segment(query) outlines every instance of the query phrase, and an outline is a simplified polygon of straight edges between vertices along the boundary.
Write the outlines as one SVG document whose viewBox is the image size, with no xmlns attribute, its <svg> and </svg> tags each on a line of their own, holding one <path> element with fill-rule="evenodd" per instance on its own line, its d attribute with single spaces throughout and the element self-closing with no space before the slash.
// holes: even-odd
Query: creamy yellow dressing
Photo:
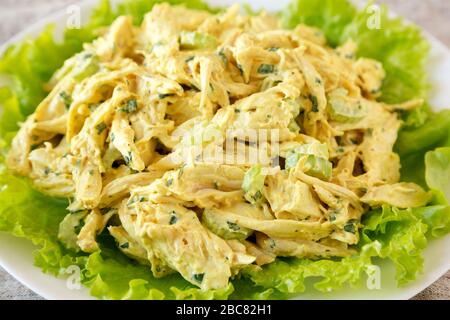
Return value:
<svg viewBox="0 0 450 320">
<path fill-rule="evenodd" d="M 59 239 L 71 249 L 92 252 L 101 249 L 95 238 L 104 230 L 116 239 L 118 248 L 131 258 L 150 266 L 154 276 L 161 277 L 177 271 L 189 282 L 205 290 L 224 288 L 240 269 L 252 264 L 263 265 L 272 262 L 277 256 L 307 258 L 340 257 L 353 255 L 357 243 L 361 216 L 371 207 L 388 204 L 402 208 L 423 206 L 430 200 L 429 194 L 413 183 L 399 183 L 400 160 L 393 148 L 401 123 L 395 110 L 412 110 L 424 102 L 416 100 L 393 106 L 377 102 L 385 75 L 382 64 L 374 60 L 356 57 L 357 46 L 351 41 L 338 48 L 330 48 L 320 30 L 302 25 L 293 30 L 283 30 L 277 17 L 264 13 L 254 16 L 241 15 L 237 5 L 217 15 L 159 3 L 146 16 L 141 26 L 133 26 L 131 17 L 119 17 L 101 37 L 84 47 L 84 51 L 69 59 L 49 82 L 50 93 L 23 124 L 13 141 L 7 160 L 10 169 L 31 179 L 37 189 L 52 196 L 70 198 L 69 215 L 62 221 Z M 255 164 L 247 160 L 241 163 L 219 162 L 210 157 L 197 162 L 200 148 L 221 151 L 230 140 L 248 150 L 256 150 L 258 146 L 253 138 L 242 132 L 248 129 L 278 131 L 277 137 L 267 136 L 261 168 L 269 167 L 274 157 L 280 160 L 280 165 L 267 172 L 251 169 Z M 269 156 L 267 152 L 276 142 L 280 143 L 277 154 Z"/>
</svg>

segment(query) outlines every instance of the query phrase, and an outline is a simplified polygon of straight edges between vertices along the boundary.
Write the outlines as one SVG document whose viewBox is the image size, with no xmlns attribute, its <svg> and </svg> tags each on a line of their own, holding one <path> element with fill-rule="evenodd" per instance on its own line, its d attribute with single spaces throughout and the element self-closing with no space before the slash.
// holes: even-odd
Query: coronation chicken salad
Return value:
<svg viewBox="0 0 450 320">
<path fill-rule="evenodd" d="M 283 30 L 277 17 L 264 13 L 254 16 L 241 16 L 239 5 L 217 15 L 159 3 L 146 15 L 141 27 L 133 26 L 131 17 L 121 16 L 91 44 L 85 44 L 84 51 L 67 60 L 48 83 L 49 94 L 23 124 L 13 141 L 7 160 L 8 168 L 31 179 L 37 189 L 49 195 L 71 199 L 67 215 L 60 226 L 59 238 L 67 248 L 90 253 L 100 249 L 96 236 L 108 231 L 122 252 L 132 259 L 150 266 L 155 278 L 177 272 L 194 285 L 206 290 L 224 288 L 244 267 L 268 265 L 278 257 L 321 258 L 350 256 L 356 254 L 361 216 L 371 208 L 386 204 L 401 208 L 422 207 L 430 201 L 431 195 L 416 184 L 400 182 L 400 159 L 393 149 L 401 123 L 397 111 L 414 109 L 424 104 L 420 99 L 392 105 L 377 102 L 385 75 L 382 64 L 372 59 L 356 58 L 356 45 L 351 40 L 336 49 L 329 46 L 320 30 L 301 25 L 293 30 Z M 195 156 L 199 146 L 223 149 L 230 138 L 245 149 L 268 149 L 278 142 L 278 154 L 268 156 L 260 163 L 222 163 L 212 160 L 186 161 L 186 151 Z M 251 139 L 242 130 L 278 130 L 277 141 L 270 138 L 263 144 Z M 231 137 L 227 133 L 231 128 L 235 134 Z"/>
</svg>

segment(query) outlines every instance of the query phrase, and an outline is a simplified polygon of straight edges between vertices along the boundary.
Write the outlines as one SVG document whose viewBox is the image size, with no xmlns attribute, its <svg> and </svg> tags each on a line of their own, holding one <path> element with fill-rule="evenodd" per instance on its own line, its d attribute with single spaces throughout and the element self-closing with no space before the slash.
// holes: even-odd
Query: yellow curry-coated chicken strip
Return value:
<svg viewBox="0 0 450 320">
<path fill-rule="evenodd" d="M 61 223 L 58 237 L 67 249 L 90 253 L 100 250 L 99 234 L 109 233 L 126 256 L 146 266 L 156 278 L 179 273 L 186 281 L 202 290 L 223 289 L 246 268 L 254 270 L 281 257 L 316 259 L 350 257 L 357 253 L 362 217 L 366 212 L 386 205 L 406 209 L 424 206 L 431 201 L 431 194 L 414 183 L 400 182 L 400 157 L 393 150 L 402 122 L 399 113 L 420 107 L 424 100 L 414 99 L 391 105 L 380 101 L 386 73 L 381 62 L 360 56 L 357 44 L 350 40 L 338 47 L 330 46 L 321 30 L 300 24 L 291 30 L 283 29 L 279 17 L 265 12 L 244 16 L 237 5 L 217 14 L 159 2 L 136 26 L 130 16 L 119 16 L 109 27 L 99 30 L 99 37 L 65 62 L 45 87 L 49 94 L 22 124 L 12 143 L 6 162 L 9 169 L 30 179 L 36 189 L 51 196 L 68 198 L 68 213 Z"/>
</svg>

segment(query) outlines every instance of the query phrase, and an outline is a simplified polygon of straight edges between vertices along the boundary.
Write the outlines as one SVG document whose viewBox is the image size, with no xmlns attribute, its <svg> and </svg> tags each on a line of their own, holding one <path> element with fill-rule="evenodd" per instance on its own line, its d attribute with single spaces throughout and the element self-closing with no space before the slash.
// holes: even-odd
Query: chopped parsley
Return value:
<svg viewBox="0 0 450 320">
<path fill-rule="evenodd" d="M 269 239 L 270 243 L 270 248 L 274 249 L 276 246 L 276 244 L 274 240 L 273 239 Z"/>
<path fill-rule="evenodd" d="M 274 72 L 275 70 L 275 66 L 270 64 L 261 64 L 259 68 L 258 69 L 258 73 L 263 74 L 269 74 Z"/>
<path fill-rule="evenodd" d="M 199 283 L 202 283 L 204 277 L 204 273 L 199 273 L 201 274 L 194 274 L 193 276 L 193 280 Z"/>
<path fill-rule="evenodd" d="M 102 133 L 106 128 L 106 124 L 103 122 L 99 123 L 98 125 L 96 125 L 95 129 L 96 127 L 97 133 L 98 135 L 102 134 Z"/>
<path fill-rule="evenodd" d="M 161 99 L 163 99 L 174 96 L 176 94 L 170 93 L 167 93 L 163 94 L 158 94 L 158 98 Z"/>
<path fill-rule="evenodd" d="M 174 211 L 172 211 L 170 215 L 170 217 L 169 224 L 171 225 L 176 224 L 178 220 L 177 213 Z"/>
<path fill-rule="evenodd" d="M 240 72 L 241 76 L 245 75 L 244 74 L 244 71 L 241 64 L 237 64 L 237 67 Z"/>
<path fill-rule="evenodd" d="M 65 91 L 61 91 L 59 94 L 59 95 L 63 102 L 67 110 L 68 109 L 69 109 L 73 101 L 71 96 Z"/>
<path fill-rule="evenodd" d="M 178 170 L 178 178 L 179 178 L 183 175 L 185 166 L 185 164 L 183 164 Z"/>
<path fill-rule="evenodd" d="M 309 98 L 312 104 L 312 112 L 318 112 L 319 110 L 318 100 L 316 96 L 314 95 L 310 95 Z"/>
<path fill-rule="evenodd" d="M 259 191 L 256 191 L 254 195 L 251 196 L 256 202 L 260 200 L 262 198 L 262 194 L 261 191 L 257 190 Z"/>
<path fill-rule="evenodd" d="M 227 221 L 228 228 L 233 231 L 238 231 L 240 230 L 240 226 L 235 223 Z"/>
<path fill-rule="evenodd" d="M 356 224 L 357 220 L 353 219 L 351 219 L 346 223 L 344 227 L 344 231 L 354 234 L 355 234 L 356 230 L 355 222 Z"/>
<path fill-rule="evenodd" d="M 225 53 L 223 49 L 221 49 L 218 53 L 219 57 L 223 60 L 222 61 L 226 67 L 228 64 L 228 58 Z"/>
<path fill-rule="evenodd" d="M 130 99 L 132 100 L 128 100 L 120 109 L 120 111 L 127 113 L 132 113 L 136 111 L 138 106 L 137 100 L 135 99 Z"/>
<path fill-rule="evenodd" d="M 127 154 L 124 158 L 125 163 L 128 165 L 132 162 L 132 153 L 130 152 L 128 152 L 128 156 Z"/>
<path fill-rule="evenodd" d="M 129 248 L 129 244 L 130 243 L 127 242 L 123 243 L 121 246 L 120 244 L 120 248 L 127 249 Z"/>
</svg>

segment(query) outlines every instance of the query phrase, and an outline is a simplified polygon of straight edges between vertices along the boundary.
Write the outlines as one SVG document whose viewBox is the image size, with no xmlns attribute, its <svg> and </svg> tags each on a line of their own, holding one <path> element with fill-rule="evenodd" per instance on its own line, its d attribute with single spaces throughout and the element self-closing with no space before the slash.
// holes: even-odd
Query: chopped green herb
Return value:
<svg viewBox="0 0 450 320">
<path fill-rule="evenodd" d="M 59 94 L 59 95 L 63 102 L 67 110 L 68 108 L 69 110 L 71 103 L 72 105 L 72 97 L 65 92 L 66 91 L 61 91 Z"/>
<path fill-rule="evenodd" d="M 337 217 L 337 215 L 339 212 L 340 211 L 333 210 L 330 214 L 330 222 L 332 222 L 336 221 Z"/>
<path fill-rule="evenodd" d="M 178 178 L 179 178 L 183 175 L 184 171 L 185 164 L 179 168 L 178 173 Z"/>
<path fill-rule="evenodd" d="M 127 249 L 129 248 L 129 244 L 130 243 L 127 242 L 123 243 L 121 246 L 120 244 L 120 248 Z"/>
<path fill-rule="evenodd" d="M 174 96 L 176 94 L 171 93 L 167 93 L 165 94 L 158 94 L 158 98 L 161 99 L 165 99 L 165 98 Z"/>
<path fill-rule="evenodd" d="M 267 51 L 271 52 L 275 52 L 279 50 L 279 48 L 277 47 L 271 47 L 267 48 Z"/>
<path fill-rule="evenodd" d="M 133 198 L 129 198 L 131 199 L 127 202 L 127 206 L 130 206 L 134 204 L 135 202 L 136 204 L 136 199 L 134 196 Z"/>
<path fill-rule="evenodd" d="M 377 94 L 381 92 L 381 88 L 375 88 L 377 89 L 372 89 L 370 92 L 372 95 Z"/>
<path fill-rule="evenodd" d="M 202 274 L 194 274 L 193 276 L 193 280 L 199 283 L 202 283 L 204 277 L 204 273 L 200 273 Z"/>
<path fill-rule="evenodd" d="M 241 64 L 237 64 L 237 67 L 240 72 L 241 76 L 245 75 L 244 74 L 244 71 Z"/>
<path fill-rule="evenodd" d="M 240 226 L 235 223 L 228 221 L 227 222 L 228 228 L 233 231 L 238 231 L 240 230 Z"/>
<path fill-rule="evenodd" d="M 191 61 L 193 61 L 195 58 L 195 56 L 188 56 L 190 57 L 186 58 L 185 62 L 188 63 Z"/>
<path fill-rule="evenodd" d="M 44 174 L 47 175 L 51 172 L 51 169 L 47 167 L 46 167 L 44 171 Z"/>
<path fill-rule="evenodd" d="M 100 135 L 106 128 L 106 124 L 103 122 L 100 123 L 95 127 L 97 131 L 97 134 Z"/>
<path fill-rule="evenodd" d="M 177 213 L 174 211 L 172 211 L 170 217 L 169 224 L 171 225 L 176 224 L 178 220 Z"/>
<path fill-rule="evenodd" d="M 255 201 L 255 202 L 259 201 L 262 197 L 262 195 L 261 191 L 257 190 L 259 191 L 256 191 L 254 195 L 252 197 Z"/>
<path fill-rule="evenodd" d="M 127 154 L 124 158 L 125 163 L 128 165 L 132 162 L 132 153 L 130 152 L 128 152 L 128 156 Z"/>
<path fill-rule="evenodd" d="M 120 109 L 120 111 L 127 113 L 132 113 L 136 111 L 138 106 L 137 100 L 135 99 L 129 99 Z"/>
<path fill-rule="evenodd" d="M 275 68 L 275 66 L 274 65 L 266 64 L 261 64 L 259 68 L 258 69 L 258 73 L 263 74 L 269 74 L 274 72 Z"/>
<path fill-rule="evenodd" d="M 309 98 L 312 103 L 312 112 L 318 112 L 319 110 L 318 100 L 316 96 L 312 95 L 310 95 Z"/>
<path fill-rule="evenodd" d="M 91 112 L 95 110 L 100 104 L 98 103 L 92 103 L 94 104 L 89 104 L 88 107 Z"/>
<path fill-rule="evenodd" d="M 146 197 L 142 196 L 139 197 L 139 202 L 145 202 L 147 200 Z"/>
<path fill-rule="evenodd" d="M 274 249 L 276 247 L 276 243 L 273 239 L 269 239 L 270 247 L 270 248 Z"/>
<path fill-rule="evenodd" d="M 274 87 L 280 84 L 281 83 L 283 82 L 281 80 L 277 80 L 273 82 L 273 85 Z"/>
<path fill-rule="evenodd" d="M 173 178 L 169 178 L 166 182 L 166 186 L 169 187 L 173 184 Z"/>
<path fill-rule="evenodd" d="M 223 49 L 221 49 L 218 54 L 225 66 L 229 65 L 228 64 L 228 58 L 225 53 Z"/>
<path fill-rule="evenodd" d="M 356 220 L 352 219 L 350 220 L 346 223 L 344 227 L 344 231 L 354 234 L 355 234 L 356 230 L 355 222 L 356 224 L 357 220 Z"/>
</svg>

